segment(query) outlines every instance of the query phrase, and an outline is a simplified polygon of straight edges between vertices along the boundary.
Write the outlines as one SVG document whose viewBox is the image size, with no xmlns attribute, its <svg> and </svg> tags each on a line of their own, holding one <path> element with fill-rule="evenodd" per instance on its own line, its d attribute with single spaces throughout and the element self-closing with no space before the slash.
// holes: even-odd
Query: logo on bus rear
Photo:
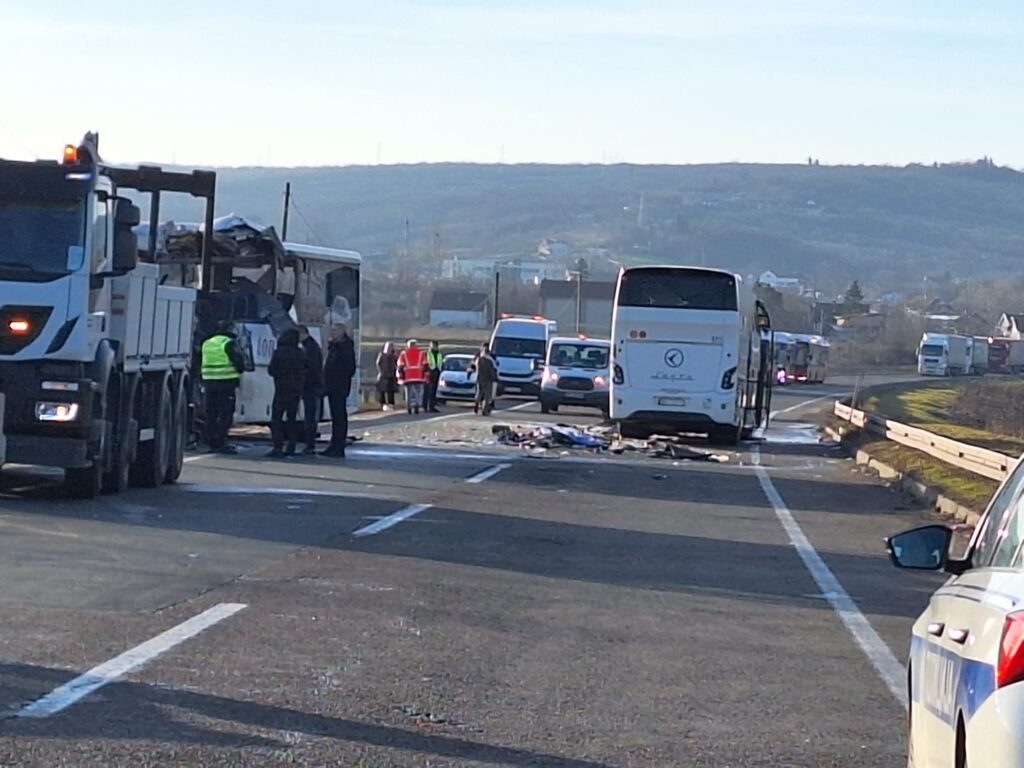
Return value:
<svg viewBox="0 0 1024 768">
<path fill-rule="evenodd" d="M 678 368 L 684 363 L 684 356 L 681 350 L 676 348 L 672 348 L 665 353 L 664 362 L 671 368 Z"/>
</svg>

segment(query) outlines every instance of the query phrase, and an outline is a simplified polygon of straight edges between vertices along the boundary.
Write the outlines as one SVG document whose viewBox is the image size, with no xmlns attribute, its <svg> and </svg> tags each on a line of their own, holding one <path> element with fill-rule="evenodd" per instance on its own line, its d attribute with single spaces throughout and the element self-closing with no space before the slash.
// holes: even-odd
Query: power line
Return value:
<svg viewBox="0 0 1024 768">
<path fill-rule="evenodd" d="M 291 196 L 291 206 L 295 211 L 306 227 L 308 231 L 318 242 L 318 244 L 323 245 L 325 241 L 311 224 L 297 203 L 293 192 Z"/>
</svg>

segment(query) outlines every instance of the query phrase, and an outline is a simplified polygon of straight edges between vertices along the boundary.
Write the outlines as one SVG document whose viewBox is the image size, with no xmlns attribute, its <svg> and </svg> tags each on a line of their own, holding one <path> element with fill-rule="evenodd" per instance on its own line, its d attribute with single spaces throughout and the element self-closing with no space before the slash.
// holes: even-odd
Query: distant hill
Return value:
<svg viewBox="0 0 1024 768">
<path fill-rule="evenodd" d="M 456 164 L 284 169 L 247 168 L 219 170 L 219 211 L 243 213 L 279 225 L 285 181 L 292 182 L 296 207 L 290 223 L 292 238 L 377 252 L 401 253 L 405 243 L 405 221 L 409 221 L 411 254 L 429 259 L 436 245 L 442 252 L 529 253 L 542 238 L 565 240 L 577 248 L 604 247 L 619 261 L 702 262 L 750 273 L 771 269 L 779 274 L 801 276 L 825 290 L 839 291 L 856 277 L 871 292 L 919 288 L 925 275 L 949 271 L 955 276 L 994 276 L 1019 269 L 1024 248 L 1024 174 L 981 161 L 971 164 L 895 167 L 843 167 L 796 165 L 593 166 Z M 190 214 L 177 203 L 165 211 L 180 219 Z"/>
</svg>

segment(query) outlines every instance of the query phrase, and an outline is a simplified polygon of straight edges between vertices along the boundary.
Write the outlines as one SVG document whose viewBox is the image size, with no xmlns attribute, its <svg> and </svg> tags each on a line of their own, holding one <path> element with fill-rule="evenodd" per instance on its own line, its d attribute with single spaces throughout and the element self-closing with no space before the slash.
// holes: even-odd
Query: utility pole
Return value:
<svg viewBox="0 0 1024 768">
<path fill-rule="evenodd" d="M 281 233 L 281 240 L 283 241 L 287 240 L 291 193 L 291 186 L 290 182 L 287 182 L 285 188 L 283 217 Z"/>
<path fill-rule="evenodd" d="M 493 307 L 494 323 L 496 324 L 499 317 L 500 307 L 500 271 L 495 270 L 494 293 Z"/>
<path fill-rule="evenodd" d="M 583 273 L 581 268 L 576 271 L 576 294 L 575 321 L 576 333 L 578 336 L 581 332 L 582 302 L 582 287 Z"/>
</svg>

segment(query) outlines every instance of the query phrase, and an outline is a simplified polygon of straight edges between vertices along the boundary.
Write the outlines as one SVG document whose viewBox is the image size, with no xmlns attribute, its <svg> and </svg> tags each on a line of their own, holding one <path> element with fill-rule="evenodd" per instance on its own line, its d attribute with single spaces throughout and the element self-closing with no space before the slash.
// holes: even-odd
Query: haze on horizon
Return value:
<svg viewBox="0 0 1024 768">
<path fill-rule="evenodd" d="M 210 2 L 179 0 L 172 10 L 119 0 L 88 8 L 62 0 L 34 5 L 0 0 L 0 66 L 6 74 L 0 83 L 0 156 L 10 158 L 57 157 L 63 144 L 92 129 L 100 132 L 104 156 L 111 160 L 227 166 L 252 165 L 294 166 L 432 162 L 661 163 L 747 162 L 800 163 L 810 155 L 827 164 L 895 164 L 993 157 L 1000 164 L 1024 167 L 1024 150 L 1016 130 L 1024 121 L 1021 82 L 1024 77 L 1024 6 L 1004 0 L 910 2 L 810 0 L 725 0 L 711 8 L 697 0 L 617 2 L 605 0 L 521 0 L 513 6 L 496 0 L 385 0 L 371 5 L 348 0 L 300 0 L 284 5 L 265 0 Z"/>
</svg>

